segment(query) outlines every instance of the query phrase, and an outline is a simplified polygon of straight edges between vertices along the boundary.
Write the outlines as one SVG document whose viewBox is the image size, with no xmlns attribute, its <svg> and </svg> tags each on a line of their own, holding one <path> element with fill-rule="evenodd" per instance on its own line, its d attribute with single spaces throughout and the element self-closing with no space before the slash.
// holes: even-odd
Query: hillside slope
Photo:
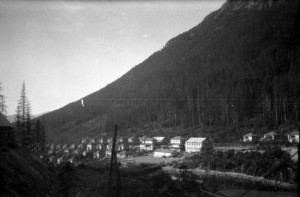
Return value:
<svg viewBox="0 0 300 197">
<path fill-rule="evenodd" d="M 117 123 L 122 130 L 134 127 L 147 127 L 150 123 L 164 127 L 178 127 L 185 128 L 198 125 L 202 128 L 209 126 L 229 127 L 240 125 L 250 127 L 275 127 L 282 124 L 295 124 L 299 121 L 300 63 L 300 54 L 298 46 L 299 42 L 299 21 L 295 21 L 298 1 L 228 0 L 220 9 L 207 16 L 200 24 L 188 31 L 170 40 L 163 49 L 155 53 L 117 80 L 98 91 L 84 98 L 85 106 L 82 106 L 80 100 L 55 111 L 49 113 L 44 116 L 47 123 L 50 141 L 65 141 L 72 140 L 88 135 L 92 136 L 100 133 L 107 132 L 112 128 L 112 124 Z"/>
<path fill-rule="evenodd" d="M 12 196 L 16 197 L 27 196 L 35 196 L 39 197 L 46 196 L 50 196 L 54 193 L 55 181 L 55 174 L 53 170 L 43 161 L 36 155 L 32 153 L 24 147 L 18 147 L 15 142 L 12 128 L 10 124 L 6 118 L 0 113 L 0 197 Z"/>
<path fill-rule="evenodd" d="M 50 196 L 54 193 L 55 177 L 55 173 L 42 161 L 37 156 L 30 152 L 19 148 L 11 148 L 0 145 L 1 160 L 0 165 L 0 172 L 1 176 L 0 185 L 0 196 L 17 196 L 15 197 L 24 196 L 35 196 L 39 197 L 44 196 Z"/>
</svg>

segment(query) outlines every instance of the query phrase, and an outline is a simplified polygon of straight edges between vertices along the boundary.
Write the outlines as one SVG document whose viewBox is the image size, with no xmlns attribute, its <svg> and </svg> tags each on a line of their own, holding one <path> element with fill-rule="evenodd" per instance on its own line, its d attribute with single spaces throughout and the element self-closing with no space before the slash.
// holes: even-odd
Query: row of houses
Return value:
<svg viewBox="0 0 300 197">
<path fill-rule="evenodd" d="M 124 139 L 126 138 L 117 138 L 115 146 L 115 149 L 117 153 L 117 157 L 122 158 L 127 157 L 126 151 L 133 150 L 149 152 L 153 152 L 153 157 L 168 157 L 173 155 L 180 151 L 184 151 L 189 153 L 194 152 L 200 152 L 203 145 L 207 143 L 211 144 L 211 142 L 205 138 L 197 137 L 193 137 L 187 140 L 185 138 L 178 136 L 171 138 L 167 145 L 160 144 L 166 139 L 163 137 L 151 137 L 144 136 L 137 138 L 137 143 L 133 144 L 134 140 L 133 138 Z M 55 146 L 53 144 L 49 145 L 48 155 L 50 156 L 50 163 L 55 154 L 62 155 L 61 157 L 57 158 L 58 165 L 62 161 L 64 156 L 82 154 L 80 155 L 86 156 L 89 152 L 93 154 L 94 159 L 100 158 L 100 152 L 103 148 L 106 156 L 110 156 L 112 148 L 112 139 L 110 138 L 106 140 L 102 139 L 97 140 L 91 139 L 87 140 L 86 138 L 76 145 L 75 142 L 69 146 L 65 144 L 61 146 L 59 144 Z"/>
<path fill-rule="evenodd" d="M 274 131 L 269 132 L 265 134 L 261 137 L 259 135 L 252 133 L 248 133 L 244 135 L 243 136 L 243 141 L 246 142 L 250 142 L 267 141 L 274 141 L 279 140 L 286 141 L 292 143 L 299 143 L 299 131 L 297 130 L 294 131 L 287 134 L 280 134 Z"/>
</svg>

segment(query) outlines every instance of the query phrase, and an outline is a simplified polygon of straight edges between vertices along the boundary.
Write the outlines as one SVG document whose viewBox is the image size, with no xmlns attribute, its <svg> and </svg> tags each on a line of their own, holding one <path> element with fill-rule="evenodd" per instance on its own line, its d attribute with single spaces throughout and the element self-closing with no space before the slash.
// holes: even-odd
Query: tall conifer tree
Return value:
<svg viewBox="0 0 300 197">
<path fill-rule="evenodd" d="M 4 115 L 6 115 L 7 111 L 6 110 L 5 97 L 2 93 L 3 89 L 2 86 L 2 82 L 0 82 L 0 112 Z"/>
<path fill-rule="evenodd" d="M 16 118 L 18 134 L 20 135 L 20 141 L 21 145 L 25 146 L 29 146 L 30 145 L 32 140 L 31 125 L 31 110 L 30 103 L 26 95 L 26 91 L 25 82 L 23 82 L 20 95 L 20 99 L 18 101 L 17 111 Z"/>
</svg>

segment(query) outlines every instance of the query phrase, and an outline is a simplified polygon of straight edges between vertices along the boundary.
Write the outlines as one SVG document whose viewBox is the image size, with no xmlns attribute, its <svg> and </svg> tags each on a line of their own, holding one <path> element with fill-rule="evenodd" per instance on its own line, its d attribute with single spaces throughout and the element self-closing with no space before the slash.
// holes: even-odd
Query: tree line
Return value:
<svg viewBox="0 0 300 197">
<path fill-rule="evenodd" d="M 26 89 L 25 82 L 23 82 L 21 89 L 20 97 L 18 101 L 16 112 L 14 125 L 15 135 L 15 139 L 18 144 L 29 149 L 38 154 L 42 154 L 45 152 L 46 140 L 44 121 L 38 120 L 40 119 L 33 120 L 33 117 L 31 113 L 31 106 L 28 98 L 26 94 Z M 2 93 L 3 89 L 0 82 L 0 112 L 5 115 L 7 113 L 6 109 L 7 107 L 5 103 L 5 97 Z"/>
</svg>

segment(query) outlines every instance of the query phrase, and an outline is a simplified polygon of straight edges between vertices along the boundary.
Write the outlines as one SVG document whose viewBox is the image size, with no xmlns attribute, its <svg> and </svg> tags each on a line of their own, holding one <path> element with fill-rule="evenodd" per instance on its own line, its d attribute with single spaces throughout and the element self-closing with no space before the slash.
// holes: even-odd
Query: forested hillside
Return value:
<svg viewBox="0 0 300 197">
<path fill-rule="evenodd" d="M 281 125 L 294 125 L 299 122 L 300 104 L 299 96 L 300 92 L 300 79 L 299 20 L 296 20 L 298 1 L 229 0 L 218 10 L 207 16 L 199 25 L 169 41 L 162 50 L 156 52 L 143 62 L 133 68 L 127 73 L 104 88 L 84 98 L 84 108 L 79 100 L 60 109 L 49 113 L 44 116 L 47 123 L 49 138 L 56 141 L 65 140 L 71 136 L 82 137 L 89 135 L 94 135 L 112 130 L 112 124 L 117 123 L 121 129 L 136 128 L 144 128 L 148 125 L 158 125 L 165 128 L 187 128 L 197 126 L 202 129 L 212 127 L 232 128 L 237 127 L 254 127 L 275 128 Z"/>
</svg>

